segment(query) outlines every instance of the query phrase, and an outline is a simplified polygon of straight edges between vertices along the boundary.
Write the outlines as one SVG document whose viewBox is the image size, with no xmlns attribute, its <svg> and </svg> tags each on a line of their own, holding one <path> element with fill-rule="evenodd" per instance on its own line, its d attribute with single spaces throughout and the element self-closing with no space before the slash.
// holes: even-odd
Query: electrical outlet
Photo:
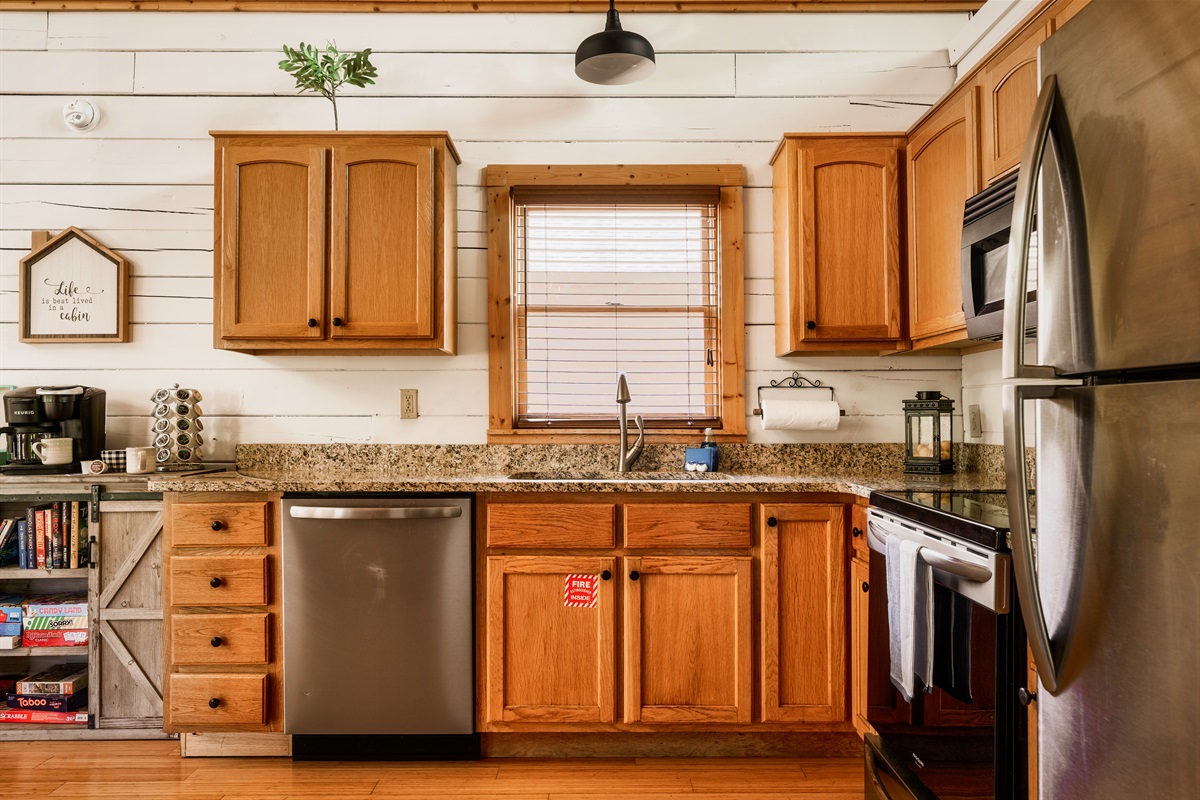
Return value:
<svg viewBox="0 0 1200 800">
<path fill-rule="evenodd" d="M 418 417 L 418 393 L 416 389 L 400 389 L 400 419 L 414 419 Z"/>
<path fill-rule="evenodd" d="M 982 438 L 982 426 L 980 406 L 977 404 L 972 404 L 968 406 L 968 416 L 969 436 L 972 438 Z"/>
</svg>

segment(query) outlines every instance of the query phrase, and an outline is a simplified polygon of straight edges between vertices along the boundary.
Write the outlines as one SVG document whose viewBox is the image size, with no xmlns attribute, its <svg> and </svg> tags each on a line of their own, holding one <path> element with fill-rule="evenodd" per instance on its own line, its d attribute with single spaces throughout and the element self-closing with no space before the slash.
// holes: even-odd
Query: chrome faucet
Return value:
<svg viewBox="0 0 1200 800">
<path fill-rule="evenodd" d="M 617 472 L 629 472 L 643 451 L 645 432 L 642 415 L 635 416 L 635 423 L 638 429 L 638 437 L 632 448 L 628 448 L 628 433 L 627 404 L 632 400 L 624 373 L 618 376 L 616 401 L 619 406 L 618 422 L 619 426 L 619 452 Z"/>
</svg>

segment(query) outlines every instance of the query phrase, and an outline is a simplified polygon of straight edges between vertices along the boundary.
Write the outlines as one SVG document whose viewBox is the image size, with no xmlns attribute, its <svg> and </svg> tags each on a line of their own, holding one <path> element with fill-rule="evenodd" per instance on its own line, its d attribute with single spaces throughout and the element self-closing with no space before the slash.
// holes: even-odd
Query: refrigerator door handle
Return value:
<svg viewBox="0 0 1200 800">
<path fill-rule="evenodd" d="M 1008 251 L 1002 334 L 1002 362 L 1004 378 L 1021 380 L 1054 378 L 1058 375 L 1053 367 L 1026 364 L 1024 360 L 1024 332 L 1026 328 L 1026 298 L 1030 249 L 1030 237 L 1033 229 L 1035 204 L 1039 175 L 1053 125 L 1056 106 L 1060 105 L 1056 78 L 1053 74 L 1046 77 L 1037 100 L 1018 173 Z"/>
<path fill-rule="evenodd" d="M 1056 386 L 1044 384 L 1026 385 L 1008 384 L 1003 387 L 1003 425 L 1007 496 L 1015 581 L 1029 643 L 1041 683 L 1051 695 L 1057 694 L 1061 665 L 1054 656 L 1036 574 L 1030 510 L 1028 477 L 1025 464 L 1025 431 L 1023 409 L 1023 400 L 1053 397 Z"/>
</svg>

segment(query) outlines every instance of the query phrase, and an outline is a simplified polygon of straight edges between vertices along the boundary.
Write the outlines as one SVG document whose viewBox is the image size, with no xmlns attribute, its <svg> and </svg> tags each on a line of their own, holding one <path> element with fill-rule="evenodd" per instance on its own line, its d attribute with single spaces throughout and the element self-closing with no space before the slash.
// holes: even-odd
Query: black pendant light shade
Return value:
<svg viewBox="0 0 1200 800">
<path fill-rule="evenodd" d="M 605 30 L 587 37 L 578 47 L 575 58 L 575 72 L 579 78 L 592 83 L 606 85 L 616 85 L 636 82 L 652 75 L 655 69 L 655 56 L 653 48 L 648 40 L 639 34 L 622 29 L 614 0 L 610 0 Z"/>
</svg>

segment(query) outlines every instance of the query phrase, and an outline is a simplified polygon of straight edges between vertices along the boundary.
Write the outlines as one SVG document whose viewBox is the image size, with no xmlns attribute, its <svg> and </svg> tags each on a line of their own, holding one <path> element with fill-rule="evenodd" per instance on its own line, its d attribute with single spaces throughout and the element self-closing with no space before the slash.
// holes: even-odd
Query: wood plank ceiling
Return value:
<svg viewBox="0 0 1200 800">
<path fill-rule="evenodd" d="M 285 12 L 478 12 L 484 13 L 543 12 L 599 12 L 607 8 L 608 0 L 0 0 L 0 10 L 105 11 L 246 11 Z M 977 11 L 985 0 L 624 0 L 618 3 L 619 11 L 662 12 L 848 12 Z"/>
</svg>

